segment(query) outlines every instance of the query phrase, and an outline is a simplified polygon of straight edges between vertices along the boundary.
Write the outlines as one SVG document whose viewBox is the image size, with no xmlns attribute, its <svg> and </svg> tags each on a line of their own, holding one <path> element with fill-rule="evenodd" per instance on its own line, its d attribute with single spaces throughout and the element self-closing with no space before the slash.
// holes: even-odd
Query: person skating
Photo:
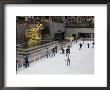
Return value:
<svg viewBox="0 0 110 90">
<path fill-rule="evenodd" d="M 57 54 L 57 44 L 55 47 L 55 51 Z"/>
<path fill-rule="evenodd" d="M 65 51 L 63 47 L 62 50 L 62 54 L 65 54 Z"/>
<path fill-rule="evenodd" d="M 68 52 L 70 55 L 70 46 L 68 46 Z"/>
<path fill-rule="evenodd" d="M 66 51 L 66 56 L 69 56 L 70 52 L 70 48 L 67 48 Z"/>
<path fill-rule="evenodd" d="M 55 48 L 52 48 L 52 57 L 55 56 Z"/>
<path fill-rule="evenodd" d="M 68 52 L 70 55 L 70 44 L 68 47 Z"/>
<path fill-rule="evenodd" d="M 49 49 L 49 55 L 51 58 L 51 49 Z"/>
<path fill-rule="evenodd" d="M 94 49 L 94 42 L 92 43 L 93 45 L 92 49 L 93 47 Z"/>
<path fill-rule="evenodd" d="M 67 61 L 67 66 L 70 65 L 70 61 L 69 57 L 64 61 Z"/>
<path fill-rule="evenodd" d="M 70 45 L 69 44 L 67 48 L 70 49 Z"/>
<path fill-rule="evenodd" d="M 68 47 L 66 50 L 66 57 L 68 54 Z"/>
<path fill-rule="evenodd" d="M 80 45 L 79 51 L 82 47 L 82 44 L 80 42 L 79 46 Z"/>
<path fill-rule="evenodd" d="M 24 58 L 25 62 L 24 60 L 24 64 L 25 68 L 29 67 L 28 55 L 27 54 Z"/>
<path fill-rule="evenodd" d="M 65 51 L 62 45 L 61 46 L 60 50 L 61 48 L 61 54 L 64 54 L 65 52 Z"/>
<path fill-rule="evenodd" d="M 89 45 L 90 45 L 89 43 L 87 44 L 88 46 L 89 49 Z"/>
<path fill-rule="evenodd" d="M 49 52 L 48 47 L 46 53 L 47 59 L 49 55 Z"/>
</svg>

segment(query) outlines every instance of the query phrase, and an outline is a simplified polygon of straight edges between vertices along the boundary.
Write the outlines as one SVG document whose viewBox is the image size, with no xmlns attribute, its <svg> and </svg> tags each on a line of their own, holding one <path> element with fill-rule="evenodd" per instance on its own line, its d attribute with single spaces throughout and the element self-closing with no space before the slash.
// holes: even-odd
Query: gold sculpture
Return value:
<svg viewBox="0 0 110 90">
<path fill-rule="evenodd" d="M 42 30 L 44 28 L 43 25 L 38 23 L 34 28 L 26 30 L 26 37 L 28 40 L 28 47 L 31 47 L 39 44 L 42 37 L 41 36 L 40 30 Z"/>
</svg>

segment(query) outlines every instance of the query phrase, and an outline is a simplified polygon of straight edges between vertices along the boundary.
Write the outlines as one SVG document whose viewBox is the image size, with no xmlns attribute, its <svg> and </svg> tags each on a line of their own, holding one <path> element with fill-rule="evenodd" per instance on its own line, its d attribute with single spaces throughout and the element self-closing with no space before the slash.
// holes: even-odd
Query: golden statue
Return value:
<svg viewBox="0 0 110 90">
<path fill-rule="evenodd" d="M 40 41 L 42 37 L 41 36 L 40 30 L 42 30 L 44 28 L 43 25 L 38 23 L 34 28 L 26 30 L 26 37 L 28 40 L 28 47 L 33 47 L 31 46 L 39 45 Z"/>
</svg>

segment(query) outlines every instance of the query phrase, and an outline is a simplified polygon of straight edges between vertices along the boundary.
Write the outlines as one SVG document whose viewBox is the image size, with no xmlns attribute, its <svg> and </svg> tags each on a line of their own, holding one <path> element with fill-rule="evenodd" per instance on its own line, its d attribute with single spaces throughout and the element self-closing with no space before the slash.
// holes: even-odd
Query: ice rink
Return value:
<svg viewBox="0 0 110 90">
<path fill-rule="evenodd" d="M 31 74 L 93 74 L 94 72 L 94 48 L 91 47 L 93 46 L 92 43 L 94 41 L 85 41 L 84 43 L 81 50 L 79 50 L 79 43 L 83 43 L 81 40 L 80 42 L 76 43 L 73 44 L 71 49 L 70 52 L 71 52 L 70 55 L 70 66 L 66 66 L 67 62 L 65 61 L 67 58 L 65 54 L 60 54 L 61 51 L 57 51 L 59 52 L 54 56 L 56 57 L 52 57 L 46 58 L 46 57 L 39 60 L 33 63 L 32 62 L 28 68 L 24 68 L 18 71 L 17 70 L 17 74 L 28 74 L 26 75 Z M 88 42 L 90 44 L 90 48 L 87 47 Z M 65 47 L 64 49 L 66 49 Z"/>
</svg>

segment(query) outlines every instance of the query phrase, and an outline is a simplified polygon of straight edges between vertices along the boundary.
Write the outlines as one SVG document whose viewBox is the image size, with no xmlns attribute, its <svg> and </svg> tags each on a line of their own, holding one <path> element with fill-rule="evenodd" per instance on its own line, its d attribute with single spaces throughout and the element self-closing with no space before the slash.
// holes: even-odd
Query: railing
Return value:
<svg viewBox="0 0 110 90">
<path fill-rule="evenodd" d="M 53 48 L 54 47 L 56 46 L 54 45 L 58 45 L 58 44 L 57 40 L 56 42 L 52 42 L 44 45 L 42 45 L 36 48 L 33 48 L 25 50 L 19 50 L 18 48 L 16 57 L 17 59 L 17 68 L 16 66 L 17 70 L 18 70 L 23 67 L 24 59 L 24 55 L 22 54 L 28 54 L 29 58 L 28 57 L 29 63 L 35 62 L 35 61 L 40 59 L 46 56 L 46 52 L 48 47 L 49 49 L 49 50 Z M 58 49 L 59 51 L 59 48 Z"/>
<path fill-rule="evenodd" d="M 52 43 L 50 44 L 50 43 L 48 45 L 46 44 L 46 45 L 41 45 L 41 46 L 39 46 L 39 48 L 37 47 L 37 48 L 35 48 L 35 50 L 33 49 L 29 51 L 26 51 L 26 50 L 25 51 L 17 51 L 17 67 L 16 68 L 17 68 L 17 70 L 23 69 L 22 68 L 25 68 L 23 67 L 23 63 L 24 63 L 24 55 L 22 54 L 27 53 L 30 54 L 28 55 L 29 58 L 28 59 L 29 60 L 29 63 L 32 63 L 34 62 L 41 59 L 41 58 L 46 57 L 46 51 L 47 51 L 47 47 L 48 47 L 48 50 L 50 50 L 57 45 L 58 47 L 57 48 L 58 51 L 60 50 L 60 46 L 61 46 L 61 44 L 63 45 L 63 48 L 66 48 L 67 46 L 70 45 L 70 42 L 69 41 L 68 42 L 62 42 L 62 43 L 59 43 L 57 41 L 55 43 Z M 80 40 L 77 40 L 80 41 Z M 75 43 L 75 40 L 74 43 Z M 46 46 L 47 45 L 47 46 Z M 25 51 L 26 51 L 26 52 Z"/>
<path fill-rule="evenodd" d="M 94 38 L 82 38 L 82 40 L 87 41 L 94 41 Z"/>
<path fill-rule="evenodd" d="M 69 28 L 94 28 L 94 24 L 92 23 L 74 23 L 70 24 L 66 24 L 66 26 L 64 27 Z"/>
</svg>

